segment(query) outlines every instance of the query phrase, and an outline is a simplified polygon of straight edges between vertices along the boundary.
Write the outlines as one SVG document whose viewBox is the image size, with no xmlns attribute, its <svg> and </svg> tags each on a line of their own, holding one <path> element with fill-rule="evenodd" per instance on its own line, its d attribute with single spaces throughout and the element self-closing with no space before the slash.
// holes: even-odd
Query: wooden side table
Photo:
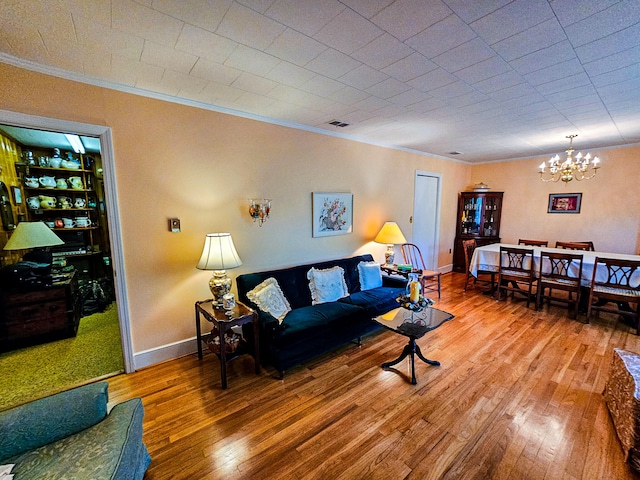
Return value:
<svg viewBox="0 0 640 480">
<path fill-rule="evenodd" d="M 195 315 L 198 351 L 198 358 L 203 359 L 202 344 L 216 336 L 218 337 L 220 346 L 219 353 L 216 353 L 220 361 L 222 390 L 227 388 L 226 367 L 227 363 L 237 357 L 247 352 L 243 349 L 244 345 L 239 345 L 234 353 L 230 353 L 226 352 L 225 343 L 225 334 L 230 331 L 232 326 L 240 326 L 253 321 L 254 350 L 253 354 L 256 374 L 260 375 L 259 342 L 259 335 L 258 316 L 256 312 L 238 301 L 235 307 L 231 310 L 232 315 L 226 315 L 227 310 L 217 309 L 212 306 L 212 299 L 203 301 L 199 301 L 195 303 Z M 213 327 L 211 333 L 203 335 L 201 331 L 201 314 L 208 321 L 212 323 Z"/>
</svg>

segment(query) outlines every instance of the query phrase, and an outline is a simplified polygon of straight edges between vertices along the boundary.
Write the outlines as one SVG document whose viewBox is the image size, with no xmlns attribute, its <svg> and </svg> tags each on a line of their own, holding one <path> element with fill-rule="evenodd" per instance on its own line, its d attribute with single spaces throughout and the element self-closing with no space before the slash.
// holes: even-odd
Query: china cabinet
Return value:
<svg viewBox="0 0 640 480">
<path fill-rule="evenodd" d="M 54 166 L 50 163 L 45 165 L 27 165 L 23 177 L 23 187 L 27 221 L 44 221 L 66 244 L 52 248 L 54 259 L 64 263 L 81 264 L 80 273 L 85 273 L 90 277 L 95 277 L 95 267 L 100 264 L 104 254 L 103 237 L 101 231 L 103 220 L 99 211 L 101 192 L 93 186 L 101 186 L 101 179 L 97 178 L 94 172 L 94 158 L 87 155 L 78 155 L 74 162 L 66 162 L 59 166 Z"/>
<path fill-rule="evenodd" d="M 458 200 L 456 235 L 454 246 L 453 265 L 453 271 L 464 273 L 466 269 L 464 251 L 462 245 L 462 240 L 475 239 L 478 246 L 500 242 L 500 222 L 503 198 L 503 192 L 460 192 Z"/>
</svg>

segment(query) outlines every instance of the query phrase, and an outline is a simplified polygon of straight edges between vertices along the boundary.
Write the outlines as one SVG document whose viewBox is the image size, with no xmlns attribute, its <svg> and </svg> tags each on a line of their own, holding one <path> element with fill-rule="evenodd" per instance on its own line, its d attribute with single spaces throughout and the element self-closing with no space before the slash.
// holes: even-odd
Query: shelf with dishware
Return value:
<svg viewBox="0 0 640 480">
<path fill-rule="evenodd" d="M 83 264 L 82 258 L 101 259 L 105 251 L 105 233 L 103 233 L 105 218 L 101 213 L 100 193 L 93 188 L 103 185 L 95 172 L 95 162 L 94 157 L 80 154 L 76 156 L 69 152 L 63 161 L 58 150 L 54 148 L 54 156 L 47 156 L 45 151 L 35 156 L 27 152 L 20 177 L 24 193 L 27 221 L 42 221 L 58 235 L 66 244 L 51 249 L 54 254 L 55 264 L 64 266 L 70 264 L 79 269 L 81 279 L 85 271 L 90 278 L 96 270 L 95 266 Z"/>
<path fill-rule="evenodd" d="M 500 223 L 503 199 L 503 192 L 488 192 L 488 186 L 477 191 L 460 192 L 458 200 L 457 222 L 453 256 L 453 270 L 457 272 L 465 272 L 466 268 L 464 249 L 461 241 L 471 239 L 475 240 L 477 246 L 485 245 L 500 242 Z"/>
</svg>

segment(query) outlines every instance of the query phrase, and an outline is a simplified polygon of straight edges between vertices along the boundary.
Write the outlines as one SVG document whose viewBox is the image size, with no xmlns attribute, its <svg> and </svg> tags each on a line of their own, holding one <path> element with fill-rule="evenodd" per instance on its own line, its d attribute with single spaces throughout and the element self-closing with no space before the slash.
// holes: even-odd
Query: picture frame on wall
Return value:
<svg viewBox="0 0 640 480">
<path fill-rule="evenodd" d="M 353 230 L 353 195 L 348 193 L 312 192 L 312 213 L 313 217 L 312 230 L 313 237 L 321 237 L 350 234 Z"/>
<path fill-rule="evenodd" d="M 548 213 L 575 214 L 580 214 L 582 193 L 568 193 L 566 194 L 549 194 Z"/>
<path fill-rule="evenodd" d="M 22 193 L 20 187 L 14 186 L 10 186 L 13 198 L 14 204 L 15 205 L 21 205 L 23 202 Z"/>
</svg>

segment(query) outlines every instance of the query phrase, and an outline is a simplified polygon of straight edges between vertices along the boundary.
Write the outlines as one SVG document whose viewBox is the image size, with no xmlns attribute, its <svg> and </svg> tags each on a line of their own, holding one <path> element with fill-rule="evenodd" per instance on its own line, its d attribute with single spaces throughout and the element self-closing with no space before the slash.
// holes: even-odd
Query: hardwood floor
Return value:
<svg viewBox="0 0 640 480">
<path fill-rule="evenodd" d="M 511 298 L 500 303 L 476 290 L 462 291 L 463 274 L 443 274 L 442 298 L 434 306 L 453 313 L 456 318 L 417 341 L 425 355 L 442 363 L 439 368 L 416 362 L 418 386 L 408 384 L 408 362 L 399 363 L 397 371 L 383 371 L 379 365 L 398 356 L 407 339 L 386 330 L 366 337 L 361 347 L 351 345 L 288 372 L 283 380 L 276 379 L 274 370 L 264 368 L 260 376 L 255 375 L 252 358 L 244 356 L 231 363 L 228 370 L 229 389 L 221 391 L 218 359 L 209 353 L 199 362 L 196 354 L 109 379 L 111 400 L 117 402 L 140 395 L 145 407 L 144 438 L 152 458 L 146 480 L 218 478 L 241 479 L 639 479 L 626 464 L 601 394 L 608 373 L 614 347 L 640 352 L 640 337 L 612 315 L 602 314 L 588 325 L 568 318 L 566 307 L 545 306 L 540 313 Z"/>
</svg>

